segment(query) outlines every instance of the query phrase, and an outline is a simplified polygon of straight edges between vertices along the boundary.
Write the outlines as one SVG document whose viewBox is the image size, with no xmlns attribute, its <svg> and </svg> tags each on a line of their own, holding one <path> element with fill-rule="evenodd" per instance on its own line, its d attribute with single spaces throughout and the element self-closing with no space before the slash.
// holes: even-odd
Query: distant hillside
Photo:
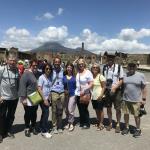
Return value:
<svg viewBox="0 0 150 150">
<path fill-rule="evenodd" d="M 45 43 L 39 47 L 32 50 L 29 52 L 48 52 L 48 51 L 53 52 L 66 53 L 75 54 L 79 53 L 77 54 L 81 54 L 81 51 L 82 49 L 81 48 L 73 49 L 65 47 L 60 44 L 56 42 L 49 42 Z M 83 51 L 82 52 L 82 54 L 95 54 L 91 52 L 90 52 L 86 50 L 85 50 Z"/>
</svg>

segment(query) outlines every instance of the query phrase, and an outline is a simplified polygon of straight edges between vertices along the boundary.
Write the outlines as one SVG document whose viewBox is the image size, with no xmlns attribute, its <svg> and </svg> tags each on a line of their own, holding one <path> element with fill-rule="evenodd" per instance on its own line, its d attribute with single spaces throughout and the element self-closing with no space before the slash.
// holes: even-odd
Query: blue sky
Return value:
<svg viewBox="0 0 150 150">
<path fill-rule="evenodd" d="M 85 42 L 85 47 L 89 50 L 97 53 L 102 52 L 106 50 L 114 51 L 119 50 L 123 52 L 131 53 L 136 52 L 150 53 L 150 10 L 149 8 L 150 4 L 150 0 L 0 0 L 0 45 L 2 47 L 10 47 L 12 46 L 17 47 L 21 50 L 26 50 L 34 48 L 39 46 L 39 45 L 49 41 L 57 41 L 65 46 L 69 47 L 74 48 L 81 46 L 81 42 Z"/>
</svg>

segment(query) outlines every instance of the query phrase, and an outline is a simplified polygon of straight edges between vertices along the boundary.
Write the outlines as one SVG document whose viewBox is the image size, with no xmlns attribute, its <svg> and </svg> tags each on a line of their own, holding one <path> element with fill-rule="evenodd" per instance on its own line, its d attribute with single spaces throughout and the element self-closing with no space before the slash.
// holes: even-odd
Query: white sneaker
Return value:
<svg viewBox="0 0 150 150">
<path fill-rule="evenodd" d="M 52 130 L 52 133 L 57 134 L 58 134 L 58 131 L 56 127 L 55 126 Z"/>
<path fill-rule="evenodd" d="M 72 123 L 69 128 L 69 130 L 70 132 L 74 130 L 74 127 Z"/>
<path fill-rule="evenodd" d="M 41 133 L 41 135 L 45 138 L 51 138 L 53 136 L 49 133 L 47 132 L 45 133 Z"/>
<path fill-rule="evenodd" d="M 69 129 L 70 125 L 71 124 L 68 124 L 64 127 L 67 131 Z"/>
<path fill-rule="evenodd" d="M 63 130 L 62 129 L 58 129 L 58 133 L 61 134 L 63 133 Z"/>
</svg>

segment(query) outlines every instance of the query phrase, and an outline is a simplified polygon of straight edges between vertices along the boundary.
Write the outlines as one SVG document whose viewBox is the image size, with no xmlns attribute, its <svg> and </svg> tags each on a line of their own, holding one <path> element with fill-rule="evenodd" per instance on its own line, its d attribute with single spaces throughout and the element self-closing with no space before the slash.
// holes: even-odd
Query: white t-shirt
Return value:
<svg viewBox="0 0 150 150">
<path fill-rule="evenodd" d="M 92 81 L 93 81 L 93 76 L 91 72 L 92 71 L 86 70 L 86 72 L 84 73 L 85 74 L 79 75 L 79 73 L 77 73 L 76 78 L 76 87 L 75 94 L 76 96 L 80 96 L 80 91 L 84 91 L 87 87 L 89 82 Z"/>
</svg>

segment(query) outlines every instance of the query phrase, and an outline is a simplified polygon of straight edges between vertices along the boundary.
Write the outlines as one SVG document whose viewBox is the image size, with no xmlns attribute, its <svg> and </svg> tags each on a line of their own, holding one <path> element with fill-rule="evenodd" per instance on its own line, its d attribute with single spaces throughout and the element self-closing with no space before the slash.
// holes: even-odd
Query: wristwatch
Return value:
<svg viewBox="0 0 150 150">
<path fill-rule="evenodd" d="M 143 101 L 146 101 L 146 98 L 142 98 Z"/>
</svg>

